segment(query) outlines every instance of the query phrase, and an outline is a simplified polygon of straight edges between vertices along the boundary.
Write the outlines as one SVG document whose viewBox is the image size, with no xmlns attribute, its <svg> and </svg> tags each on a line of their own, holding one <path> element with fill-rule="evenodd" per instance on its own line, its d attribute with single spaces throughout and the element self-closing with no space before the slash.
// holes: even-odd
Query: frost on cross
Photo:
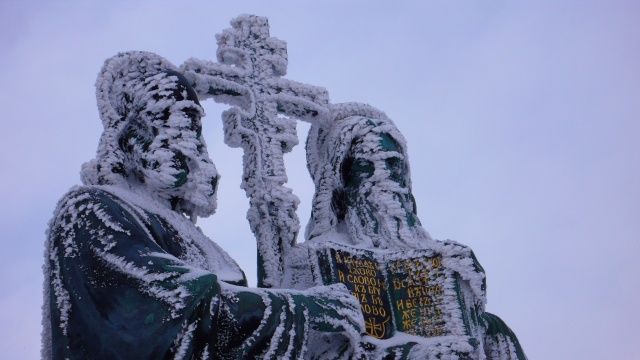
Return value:
<svg viewBox="0 0 640 360">
<path fill-rule="evenodd" d="M 298 143 L 295 120 L 277 114 L 313 122 L 321 122 L 328 118 L 328 96 L 325 89 L 299 83 L 281 78 L 286 72 L 287 55 L 285 42 L 269 36 L 268 19 L 254 16 L 241 16 L 232 21 L 232 28 L 217 36 L 219 63 L 190 59 L 181 66 L 202 98 L 212 97 L 217 101 L 235 105 L 223 114 L 225 141 L 229 146 L 244 148 L 244 170 L 242 178 L 242 186 L 250 200 L 250 209 L 247 215 L 252 230 L 256 236 L 259 250 L 259 286 L 271 287 L 280 286 L 284 255 L 295 242 L 299 227 L 299 222 L 295 212 L 298 202 L 297 197 L 283 185 L 287 180 L 282 154 L 289 151 Z"/>
<path fill-rule="evenodd" d="M 43 359 L 125 358 L 142 359 L 479 359 L 502 360 L 526 358 L 513 332 L 497 317 L 484 311 L 486 295 L 485 274 L 470 248 L 455 242 L 433 240 L 421 225 L 412 193 L 406 142 L 387 115 L 364 103 L 331 104 L 326 89 L 285 79 L 287 56 L 285 43 L 270 36 L 267 18 L 245 15 L 232 20 L 232 27 L 218 35 L 218 62 L 190 59 L 178 68 L 157 54 L 137 51 L 121 53 L 105 61 L 95 86 L 103 130 L 95 158 L 81 167 L 82 185 L 73 187 L 59 202 L 47 232 L 43 317 Z M 245 276 L 234 260 L 196 227 L 196 219 L 214 214 L 219 177 L 201 136 L 202 100 L 209 98 L 231 105 L 223 114 L 225 143 L 244 149 L 242 185 L 251 204 L 247 217 L 258 244 L 259 288 L 248 288 Z M 287 180 L 283 156 L 297 144 L 296 120 L 312 123 L 306 146 L 308 167 L 316 189 L 304 243 L 295 243 L 300 225 L 295 212 L 299 200 L 284 184 Z"/>
</svg>

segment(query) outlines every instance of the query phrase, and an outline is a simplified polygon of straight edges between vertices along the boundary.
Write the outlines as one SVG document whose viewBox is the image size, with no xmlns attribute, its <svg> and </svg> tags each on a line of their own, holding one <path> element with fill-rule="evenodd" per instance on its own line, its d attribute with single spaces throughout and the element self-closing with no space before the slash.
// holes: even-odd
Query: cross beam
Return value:
<svg viewBox="0 0 640 360">
<path fill-rule="evenodd" d="M 244 148 L 242 186 L 251 202 L 247 217 L 257 241 L 258 253 L 258 287 L 280 287 L 284 268 L 284 258 L 294 244 L 300 227 L 296 212 L 299 200 L 284 184 L 287 179 L 283 156 L 298 144 L 295 118 L 316 124 L 328 121 L 330 112 L 328 94 L 324 88 L 308 85 L 282 78 L 285 74 L 288 62 L 285 42 L 269 36 L 269 26 L 266 18 L 249 15 L 243 15 L 231 21 L 232 27 L 216 36 L 218 47 L 217 55 L 218 63 L 205 60 L 189 59 L 181 67 L 201 98 L 210 98 L 233 106 L 222 114 L 226 145 Z"/>
</svg>

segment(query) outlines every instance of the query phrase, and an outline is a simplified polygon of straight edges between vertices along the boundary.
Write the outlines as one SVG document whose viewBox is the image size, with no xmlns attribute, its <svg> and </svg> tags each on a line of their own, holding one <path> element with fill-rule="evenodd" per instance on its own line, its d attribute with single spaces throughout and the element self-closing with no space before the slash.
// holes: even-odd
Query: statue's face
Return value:
<svg viewBox="0 0 640 360">
<path fill-rule="evenodd" d="M 148 81 L 146 89 L 151 96 L 145 96 L 139 103 L 139 119 L 130 121 L 131 125 L 124 135 L 124 150 L 130 154 L 132 163 L 130 167 L 143 184 L 158 196 L 168 201 L 175 210 L 199 216 L 208 216 L 215 211 L 215 194 L 218 178 L 217 172 L 208 154 L 202 135 L 201 119 L 203 111 L 193 90 L 179 74 L 171 72 Z"/>
<path fill-rule="evenodd" d="M 420 225 L 416 213 L 415 201 L 408 184 L 408 168 L 406 164 L 406 159 L 399 145 L 389 134 L 383 133 L 379 134 L 371 133 L 354 141 L 347 157 L 343 163 L 341 171 L 345 191 L 344 218 L 351 234 L 362 239 L 370 239 L 375 247 L 387 247 L 388 244 L 399 242 L 415 242 L 416 232 L 412 230 Z"/>
</svg>

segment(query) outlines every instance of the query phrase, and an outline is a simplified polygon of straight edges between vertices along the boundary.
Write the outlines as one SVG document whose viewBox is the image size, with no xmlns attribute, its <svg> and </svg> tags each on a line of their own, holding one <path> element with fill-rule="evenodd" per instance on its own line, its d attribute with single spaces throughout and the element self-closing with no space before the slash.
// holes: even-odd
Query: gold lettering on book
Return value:
<svg viewBox="0 0 640 360">
<path fill-rule="evenodd" d="M 385 305 L 383 298 L 386 294 L 386 285 L 375 261 L 363 257 L 360 258 L 345 252 L 337 250 L 333 253 L 335 262 L 337 269 L 336 273 L 338 280 L 346 285 L 350 289 L 353 296 L 357 298 L 360 303 L 366 325 L 365 330 L 371 336 L 378 338 L 383 338 L 389 335 L 391 320 L 391 315 Z"/>
<path fill-rule="evenodd" d="M 396 316 L 398 330 L 414 335 L 428 337 L 447 335 L 447 333 L 441 307 L 444 302 L 444 292 L 443 285 L 444 276 L 441 256 L 398 260 L 389 264 L 389 275 L 391 279 Z"/>
</svg>

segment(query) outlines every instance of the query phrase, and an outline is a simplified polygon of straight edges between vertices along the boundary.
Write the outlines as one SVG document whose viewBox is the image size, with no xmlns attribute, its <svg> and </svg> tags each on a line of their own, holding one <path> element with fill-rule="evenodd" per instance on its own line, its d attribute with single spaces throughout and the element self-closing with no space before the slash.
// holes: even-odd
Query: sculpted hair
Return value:
<svg viewBox="0 0 640 360">
<path fill-rule="evenodd" d="M 140 94 L 146 78 L 162 73 L 168 70 L 177 71 L 176 67 L 168 61 L 160 56 L 153 53 L 141 51 L 130 51 L 120 53 L 106 60 L 98 76 L 96 83 L 96 96 L 99 113 L 103 126 L 103 132 L 100 139 L 96 157 L 83 165 L 81 171 L 82 182 L 86 185 L 97 185 L 116 184 L 122 182 L 126 176 L 124 166 L 125 154 L 120 145 L 119 141 L 126 127 L 136 116 L 137 112 L 134 107 L 144 100 L 135 98 Z"/>
<path fill-rule="evenodd" d="M 160 56 L 147 52 L 133 51 L 118 54 L 105 62 L 96 82 L 96 92 L 98 107 L 104 130 L 101 136 L 95 159 L 84 164 L 81 170 L 81 177 L 84 185 L 113 185 L 127 187 L 143 187 L 148 194 L 175 210 L 193 218 L 209 216 L 215 212 L 218 173 L 208 154 L 201 132 L 201 120 L 204 112 L 192 87 L 176 67 Z"/>
</svg>

